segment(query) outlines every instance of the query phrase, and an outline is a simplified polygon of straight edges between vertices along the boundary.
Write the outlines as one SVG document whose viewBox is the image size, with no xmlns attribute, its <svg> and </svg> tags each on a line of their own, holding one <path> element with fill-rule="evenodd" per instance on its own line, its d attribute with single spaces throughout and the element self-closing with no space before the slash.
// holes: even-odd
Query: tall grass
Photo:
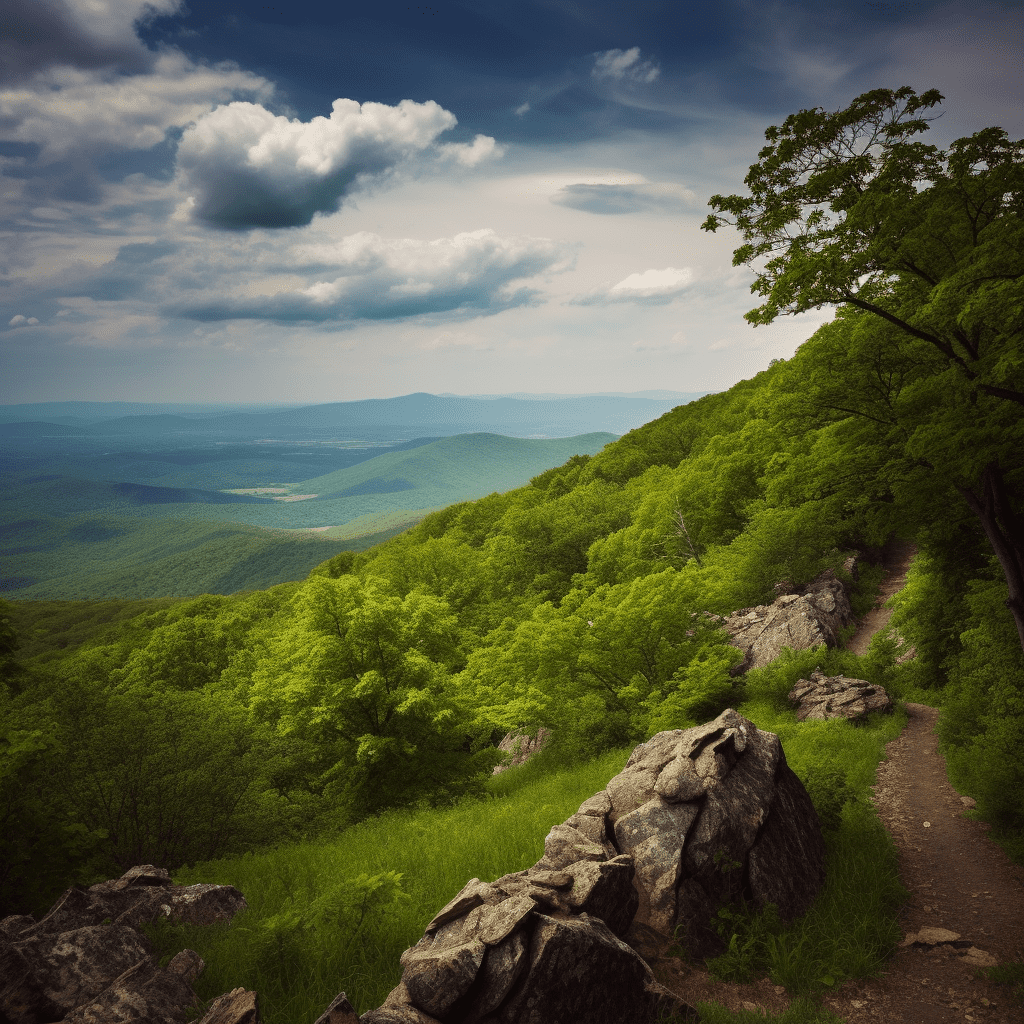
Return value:
<svg viewBox="0 0 1024 1024">
<path fill-rule="evenodd" d="M 629 750 L 616 750 L 583 765 L 566 767 L 541 759 L 493 778 L 487 798 L 440 810 L 389 812 L 347 830 L 335 841 L 295 845 L 231 860 L 197 864 L 176 874 L 177 883 L 212 882 L 237 886 L 250 906 L 232 925 L 215 928 L 156 927 L 153 931 L 159 949 L 168 956 L 185 946 L 197 950 L 208 963 L 197 989 L 204 1000 L 239 986 L 258 991 L 266 1024 L 305 1024 L 316 1019 L 336 994 L 344 989 L 360 1013 L 380 1004 L 400 978 L 399 955 L 419 939 L 429 919 L 474 876 L 486 880 L 531 866 L 542 854 L 545 834 L 622 769 Z M 896 914 L 905 895 L 898 878 L 895 849 L 868 800 L 885 742 L 899 735 L 905 716 L 879 716 L 859 727 L 843 721 L 798 723 L 778 698 L 786 685 L 779 673 L 796 677 L 811 670 L 796 657 L 750 681 L 740 713 L 781 737 L 787 759 L 813 796 L 827 826 L 828 881 L 807 915 L 784 928 L 766 912 L 751 915 L 736 907 L 721 920 L 730 952 L 708 964 L 713 973 L 738 980 L 769 975 L 792 994 L 807 997 L 779 1021 L 833 1020 L 817 1008 L 816 997 L 845 979 L 876 974 L 900 937 Z M 706 1020 L 740 1020 L 712 1012 Z"/>
<path fill-rule="evenodd" d="M 250 906 L 231 926 L 212 928 L 157 927 L 151 932 L 160 950 L 167 956 L 185 947 L 197 950 L 208 964 L 196 987 L 203 1000 L 240 986 L 258 991 L 265 1024 L 310 1024 L 342 989 L 361 1013 L 380 1004 L 400 978 L 399 955 L 420 938 L 429 919 L 474 876 L 486 880 L 531 866 L 542 855 L 545 835 L 622 769 L 629 751 L 619 749 L 581 766 L 540 777 L 536 768 L 515 769 L 494 780 L 495 796 L 442 810 L 389 812 L 344 831 L 337 841 L 295 845 L 235 859 L 196 864 L 175 874 L 178 884 L 202 882 L 236 885 Z M 364 904 L 369 912 L 359 920 Z"/>
</svg>

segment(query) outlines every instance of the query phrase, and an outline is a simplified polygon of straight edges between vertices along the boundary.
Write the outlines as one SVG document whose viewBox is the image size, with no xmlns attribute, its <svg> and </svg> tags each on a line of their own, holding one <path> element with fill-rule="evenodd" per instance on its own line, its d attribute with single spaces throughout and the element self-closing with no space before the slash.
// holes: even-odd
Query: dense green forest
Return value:
<svg viewBox="0 0 1024 1024">
<path fill-rule="evenodd" d="M 894 535 L 914 540 L 920 552 L 892 623 L 918 656 L 897 666 L 895 639 L 880 638 L 859 668 L 877 682 L 942 705 L 941 735 L 953 774 L 1012 853 L 1024 856 L 1024 660 L 1019 632 L 1024 435 L 1021 407 L 1021 330 L 1024 323 L 1021 147 L 993 128 L 939 153 L 908 140 L 923 122 L 911 116 L 935 98 L 901 92 L 868 94 L 839 116 L 807 111 L 776 132 L 748 180 L 755 198 L 714 197 L 750 240 L 760 232 L 773 256 L 757 285 L 768 298 L 758 317 L 835 300 L 839 312 L 793 355 L 729 390 L 680 407 L 589 456 L 576 456 L 516 490 L 446 507 L 380 546 L 337 554 L 302 579 L 266 590 L 149 605 L 132 617 L 106 613 L 71 633 L 4 606 L 0 702 L 0 913 L 41 908 L 73 878 L 88 881 L 145 862 L 175 867 L 295 840 L 331 835 L 391 808 L 450 805 L 484 791 L 503 732 L 545 725 L 555 730 L 554 756 L 569 764 L 637 742 L 659 730 L 695 724 L 742 700 L 746 683 L 728 671 L 740 658 L 709 616 L 771 599 L 778 580 L 799 587 L 855 550 L 872 552 Z M 878 162 L 823 157 L 853 128 L 883 153 Z M 867 571 L 855 591 L 862 612 L 874 597 Z M 789 172 L 818 152 L 809 180 Z M 834 224 L 814 213 L 822 204 L 847 216 Z M 738 261 L 761 258 L 750 242 L 736 251 Z M 797 217 L 807 230 L 793 242 Z"/>
</svg>

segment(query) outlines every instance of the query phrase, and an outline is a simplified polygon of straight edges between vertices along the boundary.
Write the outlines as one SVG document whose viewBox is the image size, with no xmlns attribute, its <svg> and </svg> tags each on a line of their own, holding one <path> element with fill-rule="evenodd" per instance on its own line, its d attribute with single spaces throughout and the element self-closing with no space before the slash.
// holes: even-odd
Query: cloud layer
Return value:
<svg viewBox="0 0 1024 1024">
<path fill-rule="evenodd" d="M 538 292 L 522 282 L 543 273 L 567 269 L 573 258 L 568 247 L 544 238 L 498 236 L 493 230 L 483 229 L 434 240 L 388 239 L 363 231 L 333 244 L 297 247 L 292 254 L 294 260 L 331 268 L 305 284 L 260 295 L 213 295 L 168 306 L 165 314 L 201 321 L 253 319 L 287 322 L 301 321 L 344 324 L 356 321 L 398 319 L 441 313 L 481 316 L 533 302 Z"/>
<path fill-rule="evenodd" d="M 571 208 L 598 214 L 626 214 L 642 212 L 677 213 L 686 212 L 698 204 L 693 191 L 679 184 L 668 183 L 614 184 L 598 184 L 578 183 L 563 187 L 550 198 L 552 202 Z"/>
<path fill-rule="evenodd" d="M 3 33 L 0 37 L 0 80 L 11 82 L 22 81 L 51 66 L 60 65 L 88 70 L 116 65 L 125 70 L 140 72 L 151 66 L 154 56 L 137 36 L 136 26 L 157 16 L 176 14 L 182 7 L 182 0 L 4 0 Z"/>
</svg>

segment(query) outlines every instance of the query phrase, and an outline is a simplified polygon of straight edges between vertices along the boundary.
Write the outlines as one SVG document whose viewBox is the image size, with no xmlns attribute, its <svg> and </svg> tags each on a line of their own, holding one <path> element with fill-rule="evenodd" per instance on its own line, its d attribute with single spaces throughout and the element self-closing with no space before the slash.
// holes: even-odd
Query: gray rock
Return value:
<svg viewBox="0 0 1024 1024">
<path fill-rule="evenodd" d="M 660 1005 L 669 994 L 657 984 L 650 969 L 637 953 L 612 933 L 601 920 L 584 916 L 563 920 L 540 916 L 531 940 L 527 973 L 528 984 L 518 986 L 511 996 L 488 1020 L 488 1024 L 562 1024 L 570 1020 L 591 1024 L 647 1024 L 656 1020 Z M 680 1012 L 689 1010 L 681 1000 L 674 1000 Z"/>
<path fill-rule="evenodd" d="M 488 948 L 485 954 L 483 965 L 472 988 L 469 992 L 459 1015 L 460 1024 L 477 1024 L 498 1009 L 505 1000 L 520 977 L 527 962 L 527 938 L 521 930 L 509 936 L 499 944 Z"/>
<path fill-rule="evenodd" d="M 606 791 L 613 805 L 609 813 L 619 849 L 634 856 L 639 907 L 626 939 L 638 948 L 650 949 L 656 936 L 669 937 L 681 926 L 684 944 L 693 955 L 703 956 L 719 951 L 719 939 L 712 926 L 719 909 L 744 898 L 756 906 L 775 901 L 784 920 L 804 912 L 823 880 L 824 849 L 817 817 L 802 786 L 788 768 L 777 736 L 762 731 L 731 709 L 711 722 L 695 728 L 661 733 L 635 749 L 622 773 L 609 782 Z"/>
<path fill-rule="evenodd" d="M 34 974 L 31 961 L 18 949 L 4 937 L 0 937 L 0 1019 L 15 1024 L 34 1024 L 41 1021 L 58 1021 L 65 1012 L 45 995 L 41 984 Z"/>
<path fill-rule="evenodd" d="M 413 1006 L 399 1003 L 391 1004 L 386 1003 L 379 1008 L 364 1013 L 359 1019 L 362 1024 L 441 1024 L 438 1020 Z"/>
<path fill-rule="evenodd" d="M 779 597 L 772 604 L 739 610 L 723 620 L 721 625 L 732 637 L 731 642 L 742 654 L 742 660 L 731 670 L 734 675 L 765 666 L 776 659 L 784 647 L 802 650 L 822 644 L 835 646 L 840 642 L 842 630 L 853 622 L 853 613 L 843 584 L 832 570 L 827 570 L 805 587 L 803 595 L 787 594 Z"/>
<path fill-rule="evenodd" d="M 199 954 L 193 950 L 185 949 L 173 956 L 167 965 L 167 970 L 180 976 L 190 985 L 194 983 L 202 973 L 205 968 L 205 963 Z"/>
<path fill-rule="evenodd" d="M 206 965 L 194 950 L 179 951 L 164 970 L 153 963 L 150 944 L 136 928 L 160 915 L 198 925 L 228 920 L 246 905 L 240 893 L 231 886 L 175 886 L 164 869 L 140 864 L 114 879 L 83 889 L 75 887 L 66 891 L 39 923 L 28 917 L 7 918 L 0 929 L 0 1020 L 20 1024 L 40 1024 L 60 1020 L 81 1024 L 109 1024 L 138 1021 L 148 1024 L 182 1024 L 197 1001 L 191 986 Z"/>
<path fill-rule="evenodd" d="M 345 992 L 341 992 L 331 1003 L 322 1015 L 313 1024 L 359 1024 L 359 1017 L 349 1001 Z"/>
<path fill-rule="evenodd" d="M 172 922 L 195 925 L 207 925 L 230 922 L 236 914 L 247 908 L 247 903 L 239 890 L 229 885 L 198 884 L 189 886 L 176 886 L 164 891 L 165 902 L 161 905 L 170 907 L 166 915 Z"/>
<path fill-rule="evenodd" d="M 677 932 L 692 954 L 719 952 L 721 941 L 711 926 L 719 909 L 741 899 L 758 907 L 773 901 L 784 919 L 805 911 L 824 880 L 824 850 L 818 820 L 807 794 L 787 765 L 778 736 L 762 731 L 731 709 L 703 726 L 657 734 L 632 752 L 623 771 L 546 838 L 544 856 L 530 869 L 507 874 L 489 884 L 473 878 L 432 920 L 418 943 L 402 955 L 403 978 L 381 1007 L 362 1016 L 364 1024 L 550 1024 L 574 1021 L 644 1024 L 665 1015 L 693 1016 L 691 1010 L 655 982 L 639 951 L 655 951 Z"/>
<path fill-rule="evenodd" d="M 241 988 L 237 988 L 215 999 L 199 1024 L 260 1024 L 261 1020 L 259 1012 L 257 993 Z"/>
<path fill-rule="evenodd" d="M 32 973 L 48 999 L 68 1013 L 102 992 L 121 975 L 138 964 L 149 962 L 149 948 L 135 930 L 127 926 L 110 924 L 84 927 L 53 935 L 37 936 L 14 945 L 30 959 Z"/>
<path fill-rule="evenodd" d="M 634 868 L 633 858 L 626 854 L 605 862 L 579 861 L 568 868 L 574 879 L 573 889 L 567 896 L 567 903 L 572 913 L 583 914 L 602 919 L 616 936 L 623 937 L 635 917 L 639 904 L 639 893 L 633 884 Z"/>
<path fill-rule="evenodd" d="M 544 856 L 539 864 L 557 871 L 579 860 L 601 861 L 607 859 L 609 853 L 602 844 L 593 841 L 577 829 L 567 824 L 560 824 L 553 827 L 546 838 L 544 845 Z"/>
<path fill-rule="evenodd" d="M 494 767 L 493 774 L 498 774 L 512 767 L 518 766 L 529 760 L 545 747 L 552 735 L 551 730 L 545 727 L 540 727 L 535 735 L 507 733 L 498 744 L 498 749 L 504 753 L 510 755 L 508 762 Z"/>
<path fill-rule="evenodd" d="M 748 863 L 748 876 L 752 899 L 756 905 L 776 904 L 785 920 L 806 913 L 825 880 L 825 848 L 816 811 L 803 785 L 782 758 L 776 774 L 776 796 L 766 822 L 750 852 Z"/>
<path fill-rule="evenodd" d="M 479 939 L 471 939 L 458 945 L 438 949 L 440 942 L 409 957 L 405 962 L 402 980 L 412 1005 L 434 1017 L 445 1018 L 474 982 L 481 967 L 487 947 Z"/>
<path fill-rule="evenodd" d="M 184 1024 L 188 1008 L 195 1004 L 196 1000 L 190 986 L 181 975 L 161 969 L 147 959 L 130 968 L 118 977 L 95 998 L 78 1006 L 64 1017 L 65 1024 L 116 1024 L 134 1022 L 138 1024 Z"/>
<path fill-rule="evenodd" d="M 34 918 L 28 915 L 13 915 L 0 920 L 0 935 L 12 939 L 16 938 L 24 931 L 33 926 L 37 923 Z"/>
<path fill-rule="evenodd" d="M 676 891 L 682 866 L 682 851 L 689 831 L 698 814 L 698 807 L 694 804 L 672 804 L 656 796 L 644 804 L 619 818 L 615 824 L 615 834 L 619 849 L 632 856 L 635 864 L 635 882 L 638 893 L 638 917 L 642 922 L 668 935 L 674 926 L 676 914 Z"/>
<path fill-rule="evenodd" d="M 426 926 L 425 933 L 430 934 L 447 922 L 461 917 L 470 910 L 485 903 L 496 903 L 502 898 L 502 894 L 498 892 L 489 883 L 482 883 L 479 879 L 473 878 L 463 888 Z"/>
<path fill-rule="evenodd" d="M 846 677 L 842 675 L 826 676 L 819 670 L 815 670 L 809 679 L 799 679 L 787 697 L 797 709 L 796 714 L 798 721 L 843 718 L 853 721 L 862 719 L 873 712 L 891 713 L 893 709 L 893 704 L 884 688 L 864 680 Z"/>
</svg>

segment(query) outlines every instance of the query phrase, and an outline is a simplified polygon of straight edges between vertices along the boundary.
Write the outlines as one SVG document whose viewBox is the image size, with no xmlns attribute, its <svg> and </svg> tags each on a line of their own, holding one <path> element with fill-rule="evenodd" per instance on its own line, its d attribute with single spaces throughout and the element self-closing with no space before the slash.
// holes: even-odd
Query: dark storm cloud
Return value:
<svg viewBox="0 0 1024 1024">
<path fill-rule="evenodd" d="M 109 4 L 109 12 L 83 10 L 83 6 L 66 0 L 4 0 L 3 31 L 0 41 L 0 80 L 9 83 L 23 81 L 44 69 L 58 64 L 86 70 L 114 66 L 126 72 L 142 72 L 151 66 L 154 54 L 141 43 L 133 29 L 133 22 L 147 15 L 147 6 L 131 0 Z M 166 0 L 151 5 L 150 11 L 171 14 L 179 7 L 178 0 Z"/>
</svg>

